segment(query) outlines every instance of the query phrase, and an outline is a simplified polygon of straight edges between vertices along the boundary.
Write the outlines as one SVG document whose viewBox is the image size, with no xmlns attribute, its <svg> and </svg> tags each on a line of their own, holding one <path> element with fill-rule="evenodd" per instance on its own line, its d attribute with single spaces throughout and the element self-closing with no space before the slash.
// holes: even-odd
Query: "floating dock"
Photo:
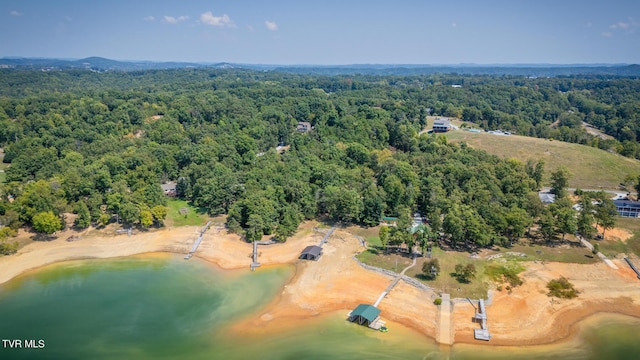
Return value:
<svg viewBox="0 0 640 360">
<path fill-rule="evenodd" d="M 183 259 L 187 260 L 191 258 L 197 249 L 201 242 L 204 234 L 211 224 L 210 220 L 203 228 L 200 232 L 200 234 L 189 253 Z"/>
<path fill-rule="evenodd" d="M 473 319 L 481 323 L 481 329 L 474 329 L 474 338 L 477 340 L 481 340 L 488 341 L 492 338 L 488 330 L 487 323 L 487 317 L 485 305 L 484 300 L 480 298 L 478 308 L 476 313 Z"/>
</svg>

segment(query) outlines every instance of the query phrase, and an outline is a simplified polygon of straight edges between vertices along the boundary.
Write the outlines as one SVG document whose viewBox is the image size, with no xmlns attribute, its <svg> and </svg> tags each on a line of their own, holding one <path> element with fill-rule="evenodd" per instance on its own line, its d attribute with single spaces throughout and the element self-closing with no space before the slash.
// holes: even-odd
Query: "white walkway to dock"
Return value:
<svg viewBox="0 0 640 360">
<path fill-rule="evenodd" d="M 384 298 L 397 284 L 404 275 L 406 271 L 416 265 L 416 257 L 414 254 L 412 264 L 408 266 L 399 274 L 397 276 L 389 286 L 382 293 L 374 304 L 373 306 L 377 307 Z"/>
<path fill-rule="evenodd" d="M 184 259 L 187 260 L 191 258 L 196 251 L 202 240 L 204 234 L 211 224 L 213 222 L 209 221 L 202 229 L 200 232 L 200 234 L 189 253 L 185 255 Z"/>
</svg>

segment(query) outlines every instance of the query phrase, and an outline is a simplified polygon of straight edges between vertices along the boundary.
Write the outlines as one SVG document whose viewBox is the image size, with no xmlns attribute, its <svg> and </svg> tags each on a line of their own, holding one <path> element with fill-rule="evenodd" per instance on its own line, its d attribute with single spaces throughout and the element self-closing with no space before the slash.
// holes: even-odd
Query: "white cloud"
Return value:
<svg viewBox="0 0 640 360">
<path fill-rule="evenodd" d="M 251 25 L 247 25 L 247 28 L 249 32 L 253 32 L 254 31 L 254 27 Z"/>
<path fill-rule="evenodd" d="M 640 27 L 640 23 L 636 22 L 633 18 L 629 17 L 627 21 L 620 21 L 613 24 L 609 26 L 609 28 L 615 31 L 623 31 L 626 33 L 633 33 L 637 30 L 636 29 Z"/>
<path fill-rule="evenodd" d="M 179 22 L 187 20 L 189 17 L 185 15 L 177 17 L 178 18 L 171 16 L 166 16 L 166 14 L 163 18 L 163 21 L 170 24 L 176 24 Z"/>
<path fill-rule="evenodd" d="M 605 37 L 612 37 L 613 35 L 613 33 L 611 32 L 602 32 L 601 35 Z"/>
<path fill-rule="evenodd" d="M 11 16 L 15 16 L 18 17 L 23 15 L 23 14 L 15 10 L 11 11 L 10 14 Z"/>
<path fill-rule="evenodd" d="M 457 23 L 456 22 L 452 22 L 451 25 L 451 27 L 455 27 L 453 28 L 457 27 Z"/>
<path fill-rule="evenodd" d="M 585 27 L 590 28 L 593 26 L 592 22 L 587 22 L 585 25 Z"/>
<path fill-rule="evenodd" d="M 208 25 L 220 27 L 231 27 L 235 28 L 236 26 L 227 14 L 223 14 L 222 16 L 214 16 L 211 11 L 201 14 L 200 19 L 201 22 Z"/>
<path fill-rule="evenodd" d="M 631 25 L 630 23 L 620 22 L 613 24 L 609 27 L 612 29 L 619 29 L 617 28 L 624 29 L 628 29 Z"/>
<path fill-rule="evenodd" d="M 155 19 L 155 17 L 153 16 L 147 16 L 143 18 L 143 20 L 148 21 L 154 21 Z"/>
<path fill-rule="evenodd" d="M 278 24 L 277 26 L 276 22 L 270 21 L 265 21 L 265 25 L 269 31 L 274 31 L 278 30 Z"/>
</svg>

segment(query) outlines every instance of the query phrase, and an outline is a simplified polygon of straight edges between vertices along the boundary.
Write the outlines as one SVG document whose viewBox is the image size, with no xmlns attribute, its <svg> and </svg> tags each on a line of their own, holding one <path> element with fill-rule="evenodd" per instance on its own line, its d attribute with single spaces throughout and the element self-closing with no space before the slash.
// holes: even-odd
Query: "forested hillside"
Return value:
<svg viewBox="0 0 640 360">
<path fill-rule="evenodd" d="M 195 69 L 120 73 L 0 71 L 0 141 L 8 164 L 0 209 L 0 224 L 15 228 L 23 223 L 45 233 L 60 227 L 59 216 L 72 210 L 79 215 L 78 227 L 107 223 L 117 218 L 128 224 L 145 227 L 160 225 L 166 214 L 166 198 L 159 185 L 176 180 L 178 195 L 209 211 L 211 215 L 228 213 L 228 227 L 252 240 L 270 233 L 283 242 L 302 220 L 326 215 L 338 220 L 372 226 L 378 224 L 382 216 L 398 216 L 400 224 L 408 222 L 411 213 L 418 210 L 427 216 L 435 233 L 442 229 L 452 243 L 482 246 L 509 241 L 540 215 L 539 202 L 530 192 L 540 187 L 542 167 L 498 158 L 465 146 L 447 143 L 446 137 L 419 134 L 428 114 L 459 117 L 488 129 L 500 128 L 531 136 L 550 137 L 616 150 L 628 156 L 638 157 L 639 84 L 635 79 L 591 79 L 569 78 L 533 79 L 506 77 L 440 75 L 407 77 L 353 76 L 328 77 L 251 71 Z M 580 122 L 590 122 L 620 140 L 600 140 L 586 133 Z M 296 130 L 299 120 L 313 125 L 309 132 Z M 392 241 L 412 242 L 411 235 L 399 233 Z"/>
</svg>

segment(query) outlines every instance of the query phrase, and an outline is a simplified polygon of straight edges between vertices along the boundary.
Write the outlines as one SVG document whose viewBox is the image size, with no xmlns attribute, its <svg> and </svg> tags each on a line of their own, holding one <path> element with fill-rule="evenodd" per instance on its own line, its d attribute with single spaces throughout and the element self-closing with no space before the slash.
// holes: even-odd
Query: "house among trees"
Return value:
<svg viewBox="0 0 640 360">
<path fill-rule="evenodd" d="M 176 183 L 174 182 L 168 182 L 166 183 L 161 185 L 161 187 L 165 195 L 173 197 L 177 196 L 176 185 Z"/>
<path fill-rule="evenodd" d="M 299 121 L 296 128 L 298 132 L 306 133 L 312 129 L 311 123 L 307 122 Z"/>
<path fill-rule="evenodd" d="M 619 216 L 624 217 L 636 218 L 640 217 L 640 201 L 622 200 L 613 200 L 614 203 Z"/>
<path fill-rule="evenodd" d="M 437 117 L 434 121 L 434 123 L 432 128 L 433 132 L 447 132 L 451 130 L 451 123 L 449 118 L 443 118 Z"/>
<path fill-rule="evenodd" d="M 322 248 L 319 246 L 314 245 L 310 246 L 307 246 L 302 252 L 299 258 L 300 259 L 310 260 L 314 260 L 315 261 L 319 259 L 322 254 Z"/>
<path fill-rule="evenodd" d="M 550 204 L 554 202 L 556 197 L 555 195 L 549 192 L 539 192 L 539 196 L 540 200 L 543 204 Z"/>
</svg>

